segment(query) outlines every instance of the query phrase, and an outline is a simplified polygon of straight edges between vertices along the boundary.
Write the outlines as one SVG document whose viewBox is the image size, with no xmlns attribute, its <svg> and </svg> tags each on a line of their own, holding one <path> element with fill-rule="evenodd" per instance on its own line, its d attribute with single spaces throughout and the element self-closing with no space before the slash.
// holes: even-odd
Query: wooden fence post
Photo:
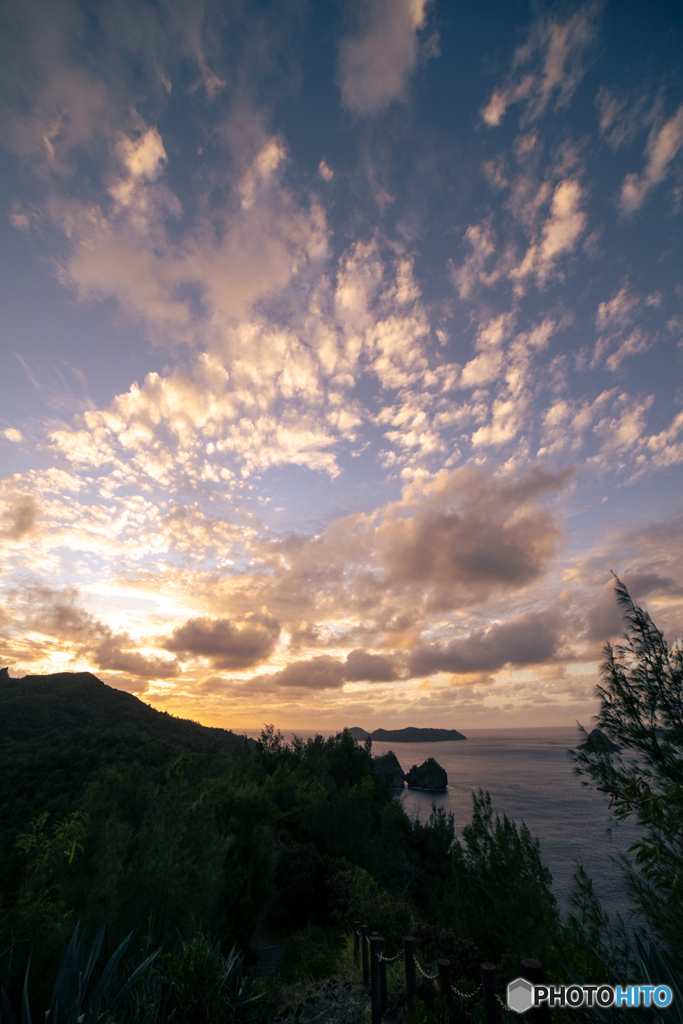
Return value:
<svg viewBox="0 0 683 1024">
<path fill-rule="evenodd" d="M 499 1024 L 501 1018 L 500 1007 L 497 998 L 497 987 L 496 966 L 490 963 L 486 962 L 481 964 L 482 989 L 485 1024 Z"/>
<path fill-rule="evenodd" d="M 544 983 L 544 978 L 542 965 L 539 961 L 529 957 L 521 962 L 522 976 L 534 985 L 540 985 Z M 533 1007 L 527 1012 L 526 1016 L 530 1024 L 551 1024 L 552 1018 L 550 1009 L 547 1004 L 542 1004 L 537 1007 Z"/>
<path fill-rule="evenodd" d="M 416 990 L 416 975 L 414 954 L 415 944 L 415 939 L 411 936 L 404 936 L 403 940 L 404 948 L 404 958 L 407 1006 L 410 1010 L 413 1008 Z"/>
<path fill-rule="evenodd" d="M 354 952 L 354 962 L 358 963 L 359 958 L 360 942 L 360 922 L 356 920 L 353 924 Z"/>
<path fill-rule="evenodd" d="M 380 969 L 380 977 L 381 999 L 382 1013 L 386 1010 L 388 1002 L 387 991 L 387 979 L 386 950 L 385 938 L 381 937 L 379 947 L 380 961 L 379 965 Z"/>
<path fill-rule="evenodd" d="M 362 965 L 362 974 L 364 987 L 367 988 L 369 984 L 369 972 L 368 949 L 368 927 L 365 923 L 361 928 Z"/>
<path fill-rule="evenodd" d="M 379 953 L 380 953 L 380 938 L 376 933 L 372 933 L 370 940 L 370 971 L 371 981 L 370 985 L 371 993 L 371 1024 L 381 1024 L 382 1010 L 382 1006 Z"/>
<path fill-rule="evenodd" d="M 450 960 L 442 958 L 438 960 L 438 973 L 439 987 L 441 994 L 444 998 L 450 1014 L 453 1016 L 455 1012 L 455 1003 L 454 994 L 452 986 L 452 973 Z"/>
</svg>

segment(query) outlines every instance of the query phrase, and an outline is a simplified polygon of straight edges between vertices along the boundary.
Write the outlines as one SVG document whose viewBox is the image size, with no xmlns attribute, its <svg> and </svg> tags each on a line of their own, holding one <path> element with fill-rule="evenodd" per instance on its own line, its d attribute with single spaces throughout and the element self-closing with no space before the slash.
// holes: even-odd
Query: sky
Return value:
<svg viewBox="0 0 683 1024">
<path fill-rule="evenodd" d="M 0 19 L 0 661 L 12 675 L 87 670 L 163 711 L 240 731 L 272 723 L 284 730 L 433 726 L 465 729 L 590 724 L 603 646 L 624 628 L 613 594 L 613 571 L 671 641 L 683 633 L 683 8 L 666 0 L 570 3 L 431 0 L 4 0 Z"/>
</svg>

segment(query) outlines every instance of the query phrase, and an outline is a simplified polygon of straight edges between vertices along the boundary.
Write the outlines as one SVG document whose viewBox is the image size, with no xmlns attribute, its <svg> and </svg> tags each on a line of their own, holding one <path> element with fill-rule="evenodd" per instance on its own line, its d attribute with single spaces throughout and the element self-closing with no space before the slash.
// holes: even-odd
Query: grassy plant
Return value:
<svg viewBox="0 0 683 1024">
<path fill-rule="evenodd" d="M 123 956 L 132 939 L 132 933 L 123 940 L 107 962 L 95 982 L 94 971 L 104 941 L 105 925 L 101 928 L 90 946 L 86 944 L 85 934 L 77 925 L 58 972 L 53 990 L 50 1007 L 45 1016 L 45 1024 L 95 1024 L 107 1012 L 111 1012 L 127 1003 L 136 981 L 156 957 L 156 951 L 149 956 L 122 981 L 119 977 L 119 970 Z M 21 1009 L 21 1024 L 32 1024 L 29 996 L 29 981 L 30 959 L 25 976 Z M 16 1017 L 4 987 L 2 993 L 3 1018 L 7 1024 L 16 1024 Z"/>
</svg>

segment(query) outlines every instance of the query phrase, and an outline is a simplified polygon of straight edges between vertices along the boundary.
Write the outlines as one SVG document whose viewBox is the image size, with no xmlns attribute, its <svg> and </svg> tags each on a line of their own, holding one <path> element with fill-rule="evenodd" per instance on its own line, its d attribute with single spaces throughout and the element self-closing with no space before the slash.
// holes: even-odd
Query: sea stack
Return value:
<svg viewBox="0 0 683 1024">
<path fill-rule="evenodd" d="M 389 751 L 383 755 L 373 758 L 373 766 L 376 776 L 386 783 L 390 788 L 403 790 L 404 786 L 404 775 L 403 770 L 396 756 L 393 751 Z"/>
<path fill-rule="evenodd" d="M 448 782 L 447 772 L 441 767 L 435 759 L 430 757 L 418 767 L 414 765 L 409 772 L 404 776 L 409 788 L 428 790 L 443 790 L 447 788 Z"/>
</svg>

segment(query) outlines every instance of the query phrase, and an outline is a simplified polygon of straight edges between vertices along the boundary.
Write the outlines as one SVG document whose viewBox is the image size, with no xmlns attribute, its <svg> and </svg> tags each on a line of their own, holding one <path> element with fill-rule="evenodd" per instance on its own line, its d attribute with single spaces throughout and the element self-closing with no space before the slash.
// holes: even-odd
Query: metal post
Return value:
<svg viewBox="0 0 683 1024">
<path fill-rule="evenodd" d="M 500 1009 L 497 998 L 497 985 L 496 968 L 494 964 L 486 962 L 481 964 L 482 992 L 483 997 L 484 1017 L 485 1024 L 499 1024 L 501 1016 Z"/>
<path fill-rule="evenodd" d="M 362 969 L 363 984 L 366 989 L 369 984 L 369 970 L 368 947 L 368 927 L 365 923 L 361 928 Z"/>
<path fill-rule="evenodd" d="M 353 924 L 354 952 L 354 962 L 358 963 L 359 958 L 360 942 L 360 922 L 356 920 Z"/>
<path fill-rule="evenodd" d="M 454 1014 L 455 1008 L 455 1004 L 454 995 L 452 987 L 452 977 L 451 964 L 448 959 L 442 958 L 438 960 L 438 969 L 439 989 L 446 1002 L 447 1007 L 451 1014 Z"/>
<path fill-rule="evenodd" d="M 388 1002 L 387 991 L 387 981 L 386 952 L 386 945 L 385 940 L 382 936 L 379 941 L 380 943 L 380 979 L 381 997 L 382 1013 L 386 1010 Z"/>
<path fill-rule="evenodd" d="M 522 976 L 534 985 L 540 985 L 544 983 L 544 978 L 542 965 L 539 961 L 529 957 L 521 962 Z M 540 1006 L 531 1008 L 526 1015 L 530 1024 L 551 1024 L 552 1018 L 550 1009 L 547 1004 L 541 1004 Z"/>
<path fill-rule="evenodd" d="M 416 989 L 416 977 L 414 953 L 415 945 L 415 939 L 411 936 L 404 936 L 403 940 L 404 948 L 404 957 L 407 1007 L 411 1009 L 413 1008 Z"/>
<path fill-rule="evenodd" d="M 372 933 L 370 940 L 370 971 L 371 981 L 370 985 L 371 993 L 371 1024 L 381 1024 L 382 1012 L 382 1007 L 379 952 L 380 954 L 380 938 L 376 933 Z"/>
</svg>

